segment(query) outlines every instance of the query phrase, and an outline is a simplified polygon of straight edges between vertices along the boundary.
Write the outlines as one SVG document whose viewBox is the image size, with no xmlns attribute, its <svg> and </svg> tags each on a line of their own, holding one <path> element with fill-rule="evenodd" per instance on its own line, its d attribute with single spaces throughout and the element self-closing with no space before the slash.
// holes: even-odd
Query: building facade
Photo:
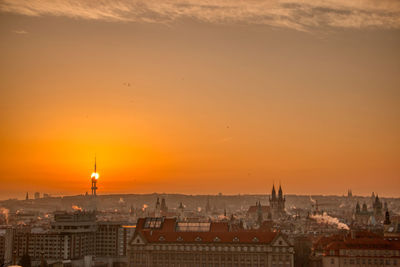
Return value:
<svg viewBox="0 0 400 267">
<path fill-rule="evenodd" d="M 79 261 L 83 261 L 86 256 L 93 256 L 99 259 L 107 259 L 113 263 L 126 263 L 127 255 L 127 244 L 134 231 L 134 226 L 122 222 L 100 221 L 96 221 L 96 217 L 95 212 L 78 212 L 72 213 L 60 212 L 55 215 L 55 220 L 52 224 L 50 229 L 35 228 L 27 227 L 20 227 L 13 230 L 12 244 L 16 259 L 21 258 L 25 253 L 29 254 L 34 265 L 44 259 L 49 263 L 66 260 Z"/>
<path fill-rule="evenodd" d="M 282 217 L 286 215 L 285 208 L 285 202 L 286 200 L 284 196 L 283 195 L 283 191 L 281 186 L 279 186 L 278 194 L 276 194 L 275 188 L 274 184 L 273 186 L 271 196 L 269 200 L 270 204 L 271 215 L 273 219 L 277 219 Z"/>
<path fill-rule="evenodd" d="M 195 223 L 181 222 L 174 218 L 142 218 L 138 220 L 136 231 L 130 243 L 129 266 L 226 266 L 280 266 L 288 267 L 293 266 L 293 247 L 283 234 L 277 232 L 272 232 L 253 230 L 242 230 L 230 231 L 229 226 L 227 222 L 199 222 Z"/>
<path fill-rule="evenodd" d="M 368 232 L 352 232 L 346 236 L 339 236 L 325 237 L 324 240 L 323 254 L 321 258 L 322 266 L 324 267 L 355 266 L 400 266 L 400 243 L 386 240 L 381 236 Z"/>
</svg>

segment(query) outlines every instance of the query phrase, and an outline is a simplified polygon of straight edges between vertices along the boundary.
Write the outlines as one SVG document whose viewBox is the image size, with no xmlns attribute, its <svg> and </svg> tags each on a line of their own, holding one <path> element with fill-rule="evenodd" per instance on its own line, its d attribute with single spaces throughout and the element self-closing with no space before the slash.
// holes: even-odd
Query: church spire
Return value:
<svg viewBox="0 0 400 267">
<path fill-rule="evenodd" d="M 273 185 L 271 197 L 273 201 L 274 200 L 276 199 L 276 192 L 274 184 Z"/>
<path fill-rule="evenodd" d="M 279 187 L 278 196 L 279 200 L 282 200 L 283 198 L 283 192 L 280 184 Z"/>
</svg>

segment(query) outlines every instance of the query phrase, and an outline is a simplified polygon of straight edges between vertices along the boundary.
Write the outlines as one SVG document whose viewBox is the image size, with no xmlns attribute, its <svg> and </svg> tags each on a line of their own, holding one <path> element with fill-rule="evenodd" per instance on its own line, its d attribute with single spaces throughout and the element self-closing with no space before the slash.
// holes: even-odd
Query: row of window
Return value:
<svg viewBox="0 0 400 267">
<path fill-rule="evenodd" d="M 198 261 L 202 260 L 203 261 L 242 261 L 263 261 L 268 259 L 268 256 L 264 254 L 200 254 L 182 253 L 184 254 L 176 253 L 159 253 L 153 254 L 137 253 L 133 253 L 131 259 L 137 261 L 142 261 L 150 258 L 154 261 L 169 261 L 167 260 L 173 261 L 177 260 L 182 261 L 194 261 L 194 260 Z M 291 259 L 289 255 L 284 256 L 282 255 L 272 255 L 272 261 L 277 261 L 281 262 L 284 261 L 288 262 Z"/>
<path fill-rule="evenodd" d="M 193 251 L 241 251 L 248 252 L 246 251 L 255 252 L 259 252 L 268 250 L 266 246 L 232 246 L 228 245 L 224 246 L 219 246 L 189 245 L 149 245 L 147 246 L 133 246 L 132 249 L 137 250 L 157 250 L 155 251 L 164 250 L 170 250 Z M 278 253 L 287 253 L 291 251 L 287 248 L 283 247 L 277 247 L 272 250 Z"/>
<path fill-rule="evenodd" d="M 398 256 L 400 255 L 400 251 L 396 250 L 340 250 L 340 255 L 359 256 Z"/>
<path fill-rule="evenodd" d="M 351 258 L 347 259 L 343 259 L 343 264 L 346 265 L 360 265 L 358 264 L 367 265 L 365 264 L 372 265 L 382 265 L 391 266 L 389 265 L 397 266 L 398 262 L 398 260 L 396 259 L 380 259 L 374 258 L 376 259 L 368 258 Z M 335 258 L 331 258 L 331 264 L 334 265 L 336 261 Z"/>
</svg>

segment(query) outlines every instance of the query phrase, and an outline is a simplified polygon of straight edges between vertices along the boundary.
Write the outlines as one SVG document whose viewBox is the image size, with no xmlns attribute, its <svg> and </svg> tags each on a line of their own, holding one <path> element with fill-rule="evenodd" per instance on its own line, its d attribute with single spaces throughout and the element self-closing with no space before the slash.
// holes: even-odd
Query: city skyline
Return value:
<svg viewBox="0 0 400 267">
<path fill-rule="evenodd" d="M 287 194 L 312 195 L 316 194 L 343 195 L 351 188 L 354 194 L 367 196 L 374 192 L 386 197 L 399 197 L 400 179 L 399 153 L 400 149 L 400 75 L 400 5 L 398 1 L 281 1 L 198 1 L 190 0 L 168 1 L 102 1 L 97 5 L 90 1 L 0 0 L 0 184 L 0 199 L 24 198 L 26 192 L 43 192 L 55 195 L 77 195 L 89 192 L 93 160 L 96 154 L 99 174 L 98 194 L 138 193 L 227 194 L 268 194 L 272 183 L 282 183 Z"/>
</svg>

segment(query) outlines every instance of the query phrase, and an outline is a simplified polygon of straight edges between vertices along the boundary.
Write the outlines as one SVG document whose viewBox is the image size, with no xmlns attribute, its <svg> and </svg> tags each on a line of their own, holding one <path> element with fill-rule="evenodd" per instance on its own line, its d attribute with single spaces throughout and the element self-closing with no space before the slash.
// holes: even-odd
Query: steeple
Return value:
<svg viewBox="0 0 400 267">
<path fill-rule="evenodd" d="M 257 223 L 260 228 L 261 226 L 263 221 L 263 217 L 262 210 L 261 202 L 258 203 L 257 214 Z"/>
<path fill-rule="evenodd" d="M 156 209 L 159 208 L 160 208 L 160 201 L 158 196 L 157 198 L 156 205 Z"/>
<path fill-rule="evenodd" d="M 389 211 L 386 211 L 385 213 L 385 217 L 384 224 L 386 225 L 390 225 L 391 224 Z"/>
<path fill-rule="evenodd" d="M 209 197 L 207 197 L 207 201 L 205 209 L 207 214 L 208 213 L 211 212 L 211 207 L 209 199 Z"/>
<path fill-rule="evenodd" d="M 363 213 L 364 212 L 368 212 L 367 206 L 365 202 L 364 201 L 362 208 Z"/>
<path fill-rule="evenodd" d="M 283 198 L 283 194 L 282 189 L 280 184 L 279 187 L 278 196 L 279 200 L 282 200 Z"/>
<path fill-rule="evenodd" d="M 157 199 L 155 206 L 155 217 L 161 217 L 161 210 L 159 198 L 158 196 Z"/>
<path fill-rule="evenodd" d="M 275 188 L 273 183 L 272 193 L 271 196 L 272 200 L 276 200 L 276 193 Z"/>
<path fill-rule="evenodd" d="M 360 213 L 361 210 L 359 202 L 357 202 L 356 209 L 356 213 Z"/>
<path fill-rule="evenodd" d="M 179 220 L 182 220 L 180 221 L 184 220 L 185 216 L 184 215 L 184 206 L 181 201 L 178 208 L 178 216 Z"/>
<path fill-rule="evenodd" d="M 168 208 L 166 204 L 165 198 L 162 198 L 161 205 L 161 211 L 166 212 L 168 211 Z"/>
</svg>

